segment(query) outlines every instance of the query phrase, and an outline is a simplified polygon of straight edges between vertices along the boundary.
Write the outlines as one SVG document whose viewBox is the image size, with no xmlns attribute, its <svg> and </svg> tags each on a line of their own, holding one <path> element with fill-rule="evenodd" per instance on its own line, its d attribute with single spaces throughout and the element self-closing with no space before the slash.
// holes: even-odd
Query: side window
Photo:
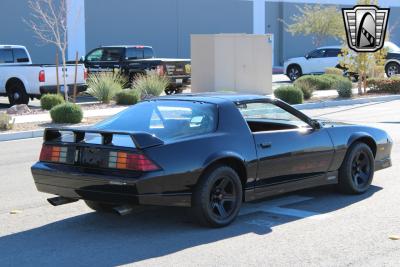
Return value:
<svg viewBox="0 0 400 267">
<path fill-rule="evenodd" d="M 311 58 L 320 58 L 324 57 L 325 53 L 326 50 L 324 49 L 318 49 L 313 51 L 309 54 L 310 59 Z"/>
<path fill-rule="evenodd" d="M 325 54 L 325 57 L 336 57 L 342 52 L 338 49 L 328 49 Z"/>
<path fill-rule="evenodd" d="M 13 54 L 11 49 L 0 49 L 0 63 L 14 63 L 14 59 Z"/>
<path fill-rule="evenodd" d="M 103 51 L 105 50 L 102 49 L 98 49 L 93 51 L 88 55 L 87 54 L 86 60 L 89 61 L 101 61 L 103 55 Z"/>
<path fill-rule="evenodd" d="M 21 63 L 25 62 L 29 62 L 29 58 L 26 52 L 26 50 L 19 48 L 15 48 L 17 49 L 13 49 L 14 61 L 14 62 Z"/>
<path fill-rule="evenodd" d="M 102 61 L 119 61 L 121 57 L 121 49 L 117 48 L 105 48 L 103 52 Z"/>
<path fill-rule="evenodd" d="M 126 51 L 126 56 L 128 60 L 133 60 L 138 59 L 139 56 L 138 51 L 136 48 L 128 48 Z"/>
<path fill-rule="evenodd" d="M 153 49 L 146 47 L 144 49 L 144 58 L 153 58 L 154 56 L 154 54 Z"/>
</svg>

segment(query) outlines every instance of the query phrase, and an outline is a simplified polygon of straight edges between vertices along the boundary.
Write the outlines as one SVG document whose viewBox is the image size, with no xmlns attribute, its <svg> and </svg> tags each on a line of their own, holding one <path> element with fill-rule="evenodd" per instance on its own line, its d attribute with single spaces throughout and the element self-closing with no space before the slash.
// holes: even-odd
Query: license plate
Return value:
<svg viewBox="0 0 400 267">
<path fill-rule="evenodd" d="M 176 84 L 182 84 L 183 83 L 183 79 L 176 79 Z"/>
<path fill-rule="evenodd" d="M 102 164 L 103 157 L 103 153 L 101 153 L 101 150 L 96 148 L 84 148 L 81 153 L 81 162 L 83 165 L 90 166 L 101 166 Z"/>
</svg>

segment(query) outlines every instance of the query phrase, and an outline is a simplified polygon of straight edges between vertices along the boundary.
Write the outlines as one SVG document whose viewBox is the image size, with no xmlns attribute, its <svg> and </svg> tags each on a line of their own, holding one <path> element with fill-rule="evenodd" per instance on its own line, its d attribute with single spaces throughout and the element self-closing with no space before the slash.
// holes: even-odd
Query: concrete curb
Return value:
<svg viewBox="0 0 400 267">
<path fill-rule="evenodd" d="M 1 133 L 0 136 L 0 142 L 4 141 L 8 141 L 15 140 L 32 138 L 41 137 L 43 136 L 44 129 L 42 129 L 38 130 L 26 131 L 19 132 L 5 133 Z"/>
<path fill-rule="evenodd" d="M 292 105 L 296 108 L 301 110 L 312 109 L 318 109 L 332 107 L 346 106 L 353 105 L 370 103 L 379 102 L 384 102 L 389 101 L 400 100 L 400 95 L 389 95 L 385 96 L 370 97 L 355 99 L 343 100 L 339 100 L 335 101 L 335 100 L 321 102 Z"/>
</svg>

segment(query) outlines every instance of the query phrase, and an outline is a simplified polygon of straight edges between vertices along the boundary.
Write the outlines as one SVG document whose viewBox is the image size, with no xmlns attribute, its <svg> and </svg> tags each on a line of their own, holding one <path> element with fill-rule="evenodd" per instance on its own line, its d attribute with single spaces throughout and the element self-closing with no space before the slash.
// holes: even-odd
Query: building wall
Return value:
<svg viewBox="0 0 400 267">
<path fill-rule="evenodd" d="M 158 56 L 163 57 L 190 57 L 190 34 L 219 33 L 252 33 L 252 2 L 247 1 L 229 0 L 143 0 L 132 1 L 128 0 L 114 0 L 111 8 L 109 0 L 86 0 L 85 6 L 86 14 L 86 50 L 88 51 L 100 45 L 125 44 L 140 44 L 153 46 Z"/>
<path fill-rule="evenodd" d="M 26 46 L 31 55 L 32 59 L 34 63 L 54 63 L 56 49 L 54 45 L 45 44 L 34 36 L 34 34 L 27 24 L 22 19 L 29 20 L 29 16 L 30 12 L 27 0 L 0 0 L 0 44 L 5 44 L 22 45 Z"/>
</svg>

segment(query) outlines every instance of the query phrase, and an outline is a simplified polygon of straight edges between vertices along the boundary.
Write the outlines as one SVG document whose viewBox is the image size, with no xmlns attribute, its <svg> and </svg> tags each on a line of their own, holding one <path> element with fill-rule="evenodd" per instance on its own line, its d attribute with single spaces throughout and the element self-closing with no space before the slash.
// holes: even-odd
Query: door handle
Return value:
<svg viewBox="0 0 400 267">
<path fill-rule="evenodd" d="M 265 143 L 260 143 L 260 147 L 264 149 L 266 148 L 270 148 L 272 145 L 272 143 L 268 142 L 263 142 Z"/>
</svg>

